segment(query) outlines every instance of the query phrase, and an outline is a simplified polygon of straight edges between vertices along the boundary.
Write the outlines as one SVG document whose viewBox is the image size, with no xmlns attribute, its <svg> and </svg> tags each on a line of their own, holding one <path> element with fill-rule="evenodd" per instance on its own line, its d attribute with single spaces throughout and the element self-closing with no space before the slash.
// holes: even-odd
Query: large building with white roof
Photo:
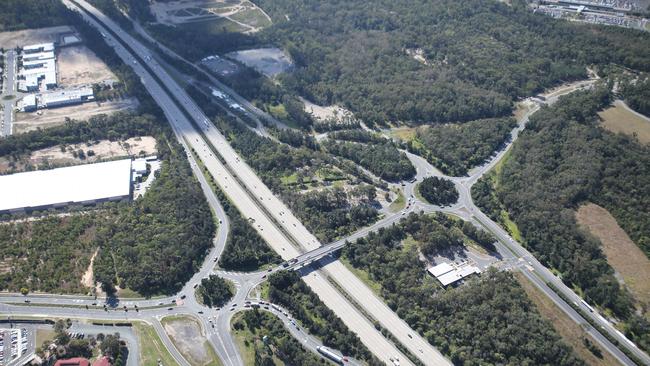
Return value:
<svg viewBox="0 0 650 366">
<path fill-rule="evenodd" d="M 82 103 L 94 100 L 94 93 L 92 88 L 88 87 L 68 90 L 61 90 L 43 93 L 38 96 L 38 102 L 39 108 L 53 108 Z"/>
<path fill-rule="evenodd" d="M 0 214 L 13 213 L 62 207 L 73 204 L 84 205 L 107 201 L 130 199 L 132 193 L 131 176 L 131 158 L 110 162 L 81 165 L 47 170 L 43 170 L 0 176 Z"/>
<path fill-rule="evenodd" d="M 427 271 L 432 275 L 445 287 L 451 284 L 453 284 L 473 274 L 480 274 L 480 269 L 467 263 L 463 263 L 459 265 L 454 265 L 444 262 L 429 268 Z"/>
</svg>

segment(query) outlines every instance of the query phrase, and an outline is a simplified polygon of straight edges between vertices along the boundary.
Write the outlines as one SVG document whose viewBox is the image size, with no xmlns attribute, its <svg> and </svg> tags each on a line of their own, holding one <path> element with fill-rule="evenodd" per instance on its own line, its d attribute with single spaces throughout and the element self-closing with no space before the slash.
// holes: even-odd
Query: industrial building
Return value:
<svg viewBox="0 0 650 366">
<path fill-rule="evenodd" d="M 466 262 L 456 265 L 454 265 L 444 262 L 429 268 L 428 272 L 432 275 L 445 287 L 451 284 L 453 284 L 473 274 L 478 274 L 481 272 L 478 267 L 473 266 Z"/>
<path fill-rule="evenodd" d="M 131 159 L 126 159 L 110 162 L 81 165 L 54 169 L 20 173 L 10 175 L 0 176 L 0 214 L 22 212 L 63 207 L 73 204 L 85 205 L 108 201 L 114 201 L 127 199 L 131 198 Z"/>
<path fill-rule="evenodd" d="M 54 51 L 54 44 L 52 43 L 41 43 L 43 44 L 38 44 L 28 45 L 23 47 L 22 52 L 25 54 L 30 54 L 42 52 Z"/>
<path fill-rule="evenodd" d="M 54 52 L 55 48 L 53 43 L 40 44 L 25 46 L 22 53 L 22 68 L 19 74 L 18 90 L 26 92 L 33 92 L 40 90 L 40 84 L 44 85 L 45 89 L 51 89 L 57 86 L 56 58 Z"/>
<path fill-rule="evenodd" d="M 36 96 L 35 94 L 27 94 L 22 99 L 19 104 L 20 104 L 20 109 L 25 112 L 32 112 L 36 111 L 37 107 Z"/>
<path fill-rule="evenodd" d="M 83 103 L 85 102 L 94 100 L 94 93 L 92 88 L 88 87 L 83 87 L 83 88 L 68 90 L 61 90 L 40 94 L 37 96 L 38 102 L 38 108 L 54 108 Z"/>
</svg>

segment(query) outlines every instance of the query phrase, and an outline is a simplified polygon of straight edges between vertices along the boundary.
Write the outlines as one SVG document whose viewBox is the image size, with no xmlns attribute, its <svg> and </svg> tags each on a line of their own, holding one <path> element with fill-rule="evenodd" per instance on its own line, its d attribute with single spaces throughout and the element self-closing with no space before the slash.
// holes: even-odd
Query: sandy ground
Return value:
<svg viewBox="0 0 650 366">
<path fill-rule="evenodd" d="M 236 60 L 256 70 L 269 77 L 273 77 L 290 69 L 292 65 L 292 63 L 288 56 L 281 50 L 277 48 L 261 48 L 232 52 L 227 54 L 226 56 Z"/>
<path fill-rule="evenodd" d="M 188 362 L 193 365 L 209 365 L 212 360 L 210 355 L 205 348 L 206 343 L 206 339 L 202 334 L 199 324 L 193 319 L 184 317 L 183 319 L 176 319 L 163 322 L 165 330 L 183 356 L 189 358 Z"/>
<path fill-rule="evenodd" d="M 87 270 L 82 277 L 81 282 L 82 285 L 89 288 L 92 288 L 94 284 L 94 274 L 93 267 L 94 261 L 98 252 L 99 248 L 97 248 L 93 254 L 90 260 L 90 262 Z"/>
<path fill-rule="evenodd" d="M 16 171 L 23 171 L 27 164 L 34 166 L 40 166 L 47 163 L 54 166 L 63 166 L 94 162 L 99 160 L 123 156 L 139 155 L 142 150 L 146 155 L 152 155 L 157 153 L 156 146 L 156 141 L 152 136 L 133 137 L 123 141 L 116 141 L 102 140 L 92 145 L 80 144 L 68 145 L 64 152 L 61 151 L 61 146 L 57 146 L 35 151 L 28 157 L 26 157 L 14 163 Z M 73 156 L 72 151 L 76 151 L 80 149 L 87 154 L 89 150 L 95 151 L 95 155 L 82 160 Z M 7 173 L 10 169 L 10 161 L 5 156 L 0 159 L 0 173 Z"/>
<path fill-rule="evenodd" d="M 55 27 L 32 29 L 10 32 L 0 32 L 0 45 L 5 48 L 14 48 L 18 46 L 23 46 L 28 44 L 52 42 L 58 41 L 60 34 L 74 32 L 73 28 L 66 26 L 59 26 Z"/>
<path fill-rule="evenodd" d="M 618 224 L 613 216 L 604 208 L 591 203 L 582 206 L 578 209 L 576 217 L 580 225 L 601 241 L 603 251 L 609 263 L 621 277 L 636 299 L 646 306 L 650 306 L 650 262 L 648 258 L 634 242 L 630 239 L 628 235 Z"/>
<path fill-rule="evenodd" d="M 17 113 L 13 125 L 13 133 L 22 133 L 41 128 L 48 128 L 65 123 L 65 117 L 75 120 L 86 120 L 92 116 L 102 114 L 109 114 L 118 111 L 132 109 L 137 107 L 138 103 L 137 99 L 132 97 L 110 102 L 90 102 L 84 104 L 52 109 L 39 110 L 40 115 L 35 112 L 27 113 L 21 112 Z"/>
<path fill-rule="evenodd" d="M 641 143 L 646 144 L 650 143 L 650 118 L 644 116 L 636 113 L 621 101 L 619 100 L 614 102 L 614 106 L 609 108 L 606 110 L 598 113 L 602 121 L 601 127 L 615 133 L 623 133 L 630 136 L 635 135 Z"/>
<path fill-rule="evenodd" d="M 351 123 L 355 121 L 353 114 L 348 110 L 342 107 L 334 105 L 332 106 L 320 106 L 313 103 L 303 98 L 301 99 L 305 105 L 305 111 L 311 114 L 314 119 L 319 122 L 334 121 L 344 123 Z"/>
<path fill-rule="evenodd" d="M 109 79 L 116 80 L 118 79 L 103 62 L 89 49 L 85 45 L 60 48 L 57 56 L 58 70 L 58 80 L 61 87 L 66 87 L 84 85 L 101 82 Z"/>
<path fill-rule="evenodd" d="M 519 122 L 521 122 L 526 114 L 527 113 L 535 106 L 535 103 L 527 99 L 527 100 L 522 101 L 515 104 L 515 107 L 513 111 L 513 115 L 515 119 Z"/>
</svg>

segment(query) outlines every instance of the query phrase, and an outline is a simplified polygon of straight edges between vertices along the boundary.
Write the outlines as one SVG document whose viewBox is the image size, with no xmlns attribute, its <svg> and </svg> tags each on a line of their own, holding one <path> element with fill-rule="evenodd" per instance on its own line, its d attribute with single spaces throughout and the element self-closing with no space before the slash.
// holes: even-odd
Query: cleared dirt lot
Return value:
<svg viewBox="0 0 650 366">
<path fill-rule="evenodd" d="M 85 46 L 68 47 L 60 48 L 57 55 L 58 73 L 58 79 L 60 86 L 65 87 L 84 85 L 101 82 L 109 79 L 116 80 L 118 79 L 103 62 L 89 49 Z"/>
<path fill-rule="evenodd" d="M 48 164 L 52 166 L 63 166 L 94 162 L 99 160 L 125 156 L 139 155 L 142 151 L 146 155 L 152 155 L 157 153 L 155 137 L 147 136 L 142 136 L 120 141 L 101 140 L 96 143 L 90 144 L 85 143 L 69 145 L 62 152 L 61 145 L 35 151 L 31 155 L 20 158 L 18 161 L 12 161 L 5 157 L 0 158 L 0 174 L 9 172 L 13 165 L 16 171 L 23 171 L 28 164 L 36 167 Z M 87 156 L 89 149 L 94 152 L 94 156 L 88 156 L 84 160 L 74 156 L 73 152 L 82 149 Z"/>
<path fill-rule="evenodd" d="M 248 66 L 253 68 L 269 77 L 273 77 L 292 68 L 292 63 L 288 56 L 281 50 L 277 48 L 259 48 L 228 53 L 226 56 L 236 60 Z"/>
<path fill-rule="evenodd" d="M 645 118 L 631 110 L 622 101 L 618 100 L 614 102 L 614 106 L 606 110 L 598 113 L 602 121 L 601 126 L 610 131 L 616 133 L 623 133 L 631 136 L 635 134 L 640 143 L 646 144 L 650 143 L 650 118 L 646 117 Z"/>
<path fill-rule="evenodd" d="M 86 120 L 92 116 L 102 114 L 107 114 L 136 108 L 138 104 L 137 98 L 126 98 L 120 100 L 108 102 L 91 102 L 78 105 L 52 109 L 44 109 L 37 112 L 26 113 L 22 112 L 17 113 L 13 125 L 13 133 L 23 133 L 40 128 L 48 128 L 63 124 L 66 117 L 75 120 Z"/>
<path fill-rule="evenodd" d="M 605 208 L 590 203 L 580 207 L 575 215 L 579 225 L 601 241 L 603 250 L 608 262 L 622 278 L 626 285 L 638 301 L 645 304 L 646 308 L 650 306 L 650 261 L 637 245 L 635 244 L 618 224 L 615 219 Z"/>
<path fill-rule="evenodd" d="M 214 352 L 202 333 L 200 325 L 194 318 L 186 316 L 180 316 L 176 317 L 165 317 L 162 321 L 165 330 L 178 350 L 191 365 L 196 366 L 201 366 L 216 365 L 217 361 L 215 359 Z"/>
<path fill-rule="evenodd" d="M 229 31 L 242 32 L 248 33 L 255 32 L 271 24 L 271 20 L 269 16 L 252 2 L 244 0 L 186 0 L 182 1 L 154 2 L 150 5 L 150 9 L 159 23 L 171 25 L 190 25 L 195 22 L 204 23 L 201 27 L 210 28 L 208 23 L 221 20 L 220 24 L 228 24 Z"/>
<path fill-rule="evenodd" d="M 56 27 L 50 27 L 46 28 L 32 29 L 10 32 L 0 32 L 0 45 L 5 48 L 14 48 L 18 46 L 23 46 L 28 44 L 52 42 L 58 41 L 60 35 L 66 33 L 70 33 L 74 31 L 70 26 L 58 26 Z"/>
</svg>

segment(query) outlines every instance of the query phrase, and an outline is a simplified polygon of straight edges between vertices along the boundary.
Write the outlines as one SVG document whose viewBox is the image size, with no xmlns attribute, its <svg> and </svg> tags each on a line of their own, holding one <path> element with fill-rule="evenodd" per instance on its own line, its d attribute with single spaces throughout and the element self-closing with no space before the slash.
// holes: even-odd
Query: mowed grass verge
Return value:
<svg viewBox="0 0 650 366">
<path fill-rule="evenodd" d="M 584 345 L 584 339 L 588 339 L 593 344 L 600 348 L 594 339 L 583 330 L 581 326 L 577 324 L 557 306 L 551 299 L 546 296 L 520 272 L 515 271 L 513 274 L 525 291 L 528 297 L 534 304 L 541 315 L 545 318 L 550 321 L 553 327 L 562 338 L 564 342 L 568 344 L 574 349 L 578 356 L 592 366 L 602 366 L 621 365 L 611 354 L 601 348 L 602 358 L 597 357 Z"/>
<path fill-rule="evenodd" d="M 650 143 L 650 120 L 641 117 L 630 110 L 619 101 L 615 101 L 614 106 L 598 113 L 602 121 L 601 126 L 607 130 L 616 133 L 622 133 L 630 136 L 635 135 L 640 143 L 645 144 Z"/>
<path fill-rule="evenodd" d="M 628 235 L 618 224 L 616 220 L 606 209 L 595 204 L 591 203 L 579 207 L 575 217 L 581 227 L 600 240 L 603 250 L 608 262 L 622 277 L 627 287 L 638 301 L 644 304 L 647 309 L 650 305 L 650 261 L 640 248 L 632 241 Z"/>
<path fill-rule="evenodd" d="M 133 322 L 133 328 L 138 338 L 140 352 L 138 365 L 153 366 L 158 365 L 159 358 L 164 366 L 179 366 L 163 344 L 153 327 L 143 322 Z"/>
</svg>

